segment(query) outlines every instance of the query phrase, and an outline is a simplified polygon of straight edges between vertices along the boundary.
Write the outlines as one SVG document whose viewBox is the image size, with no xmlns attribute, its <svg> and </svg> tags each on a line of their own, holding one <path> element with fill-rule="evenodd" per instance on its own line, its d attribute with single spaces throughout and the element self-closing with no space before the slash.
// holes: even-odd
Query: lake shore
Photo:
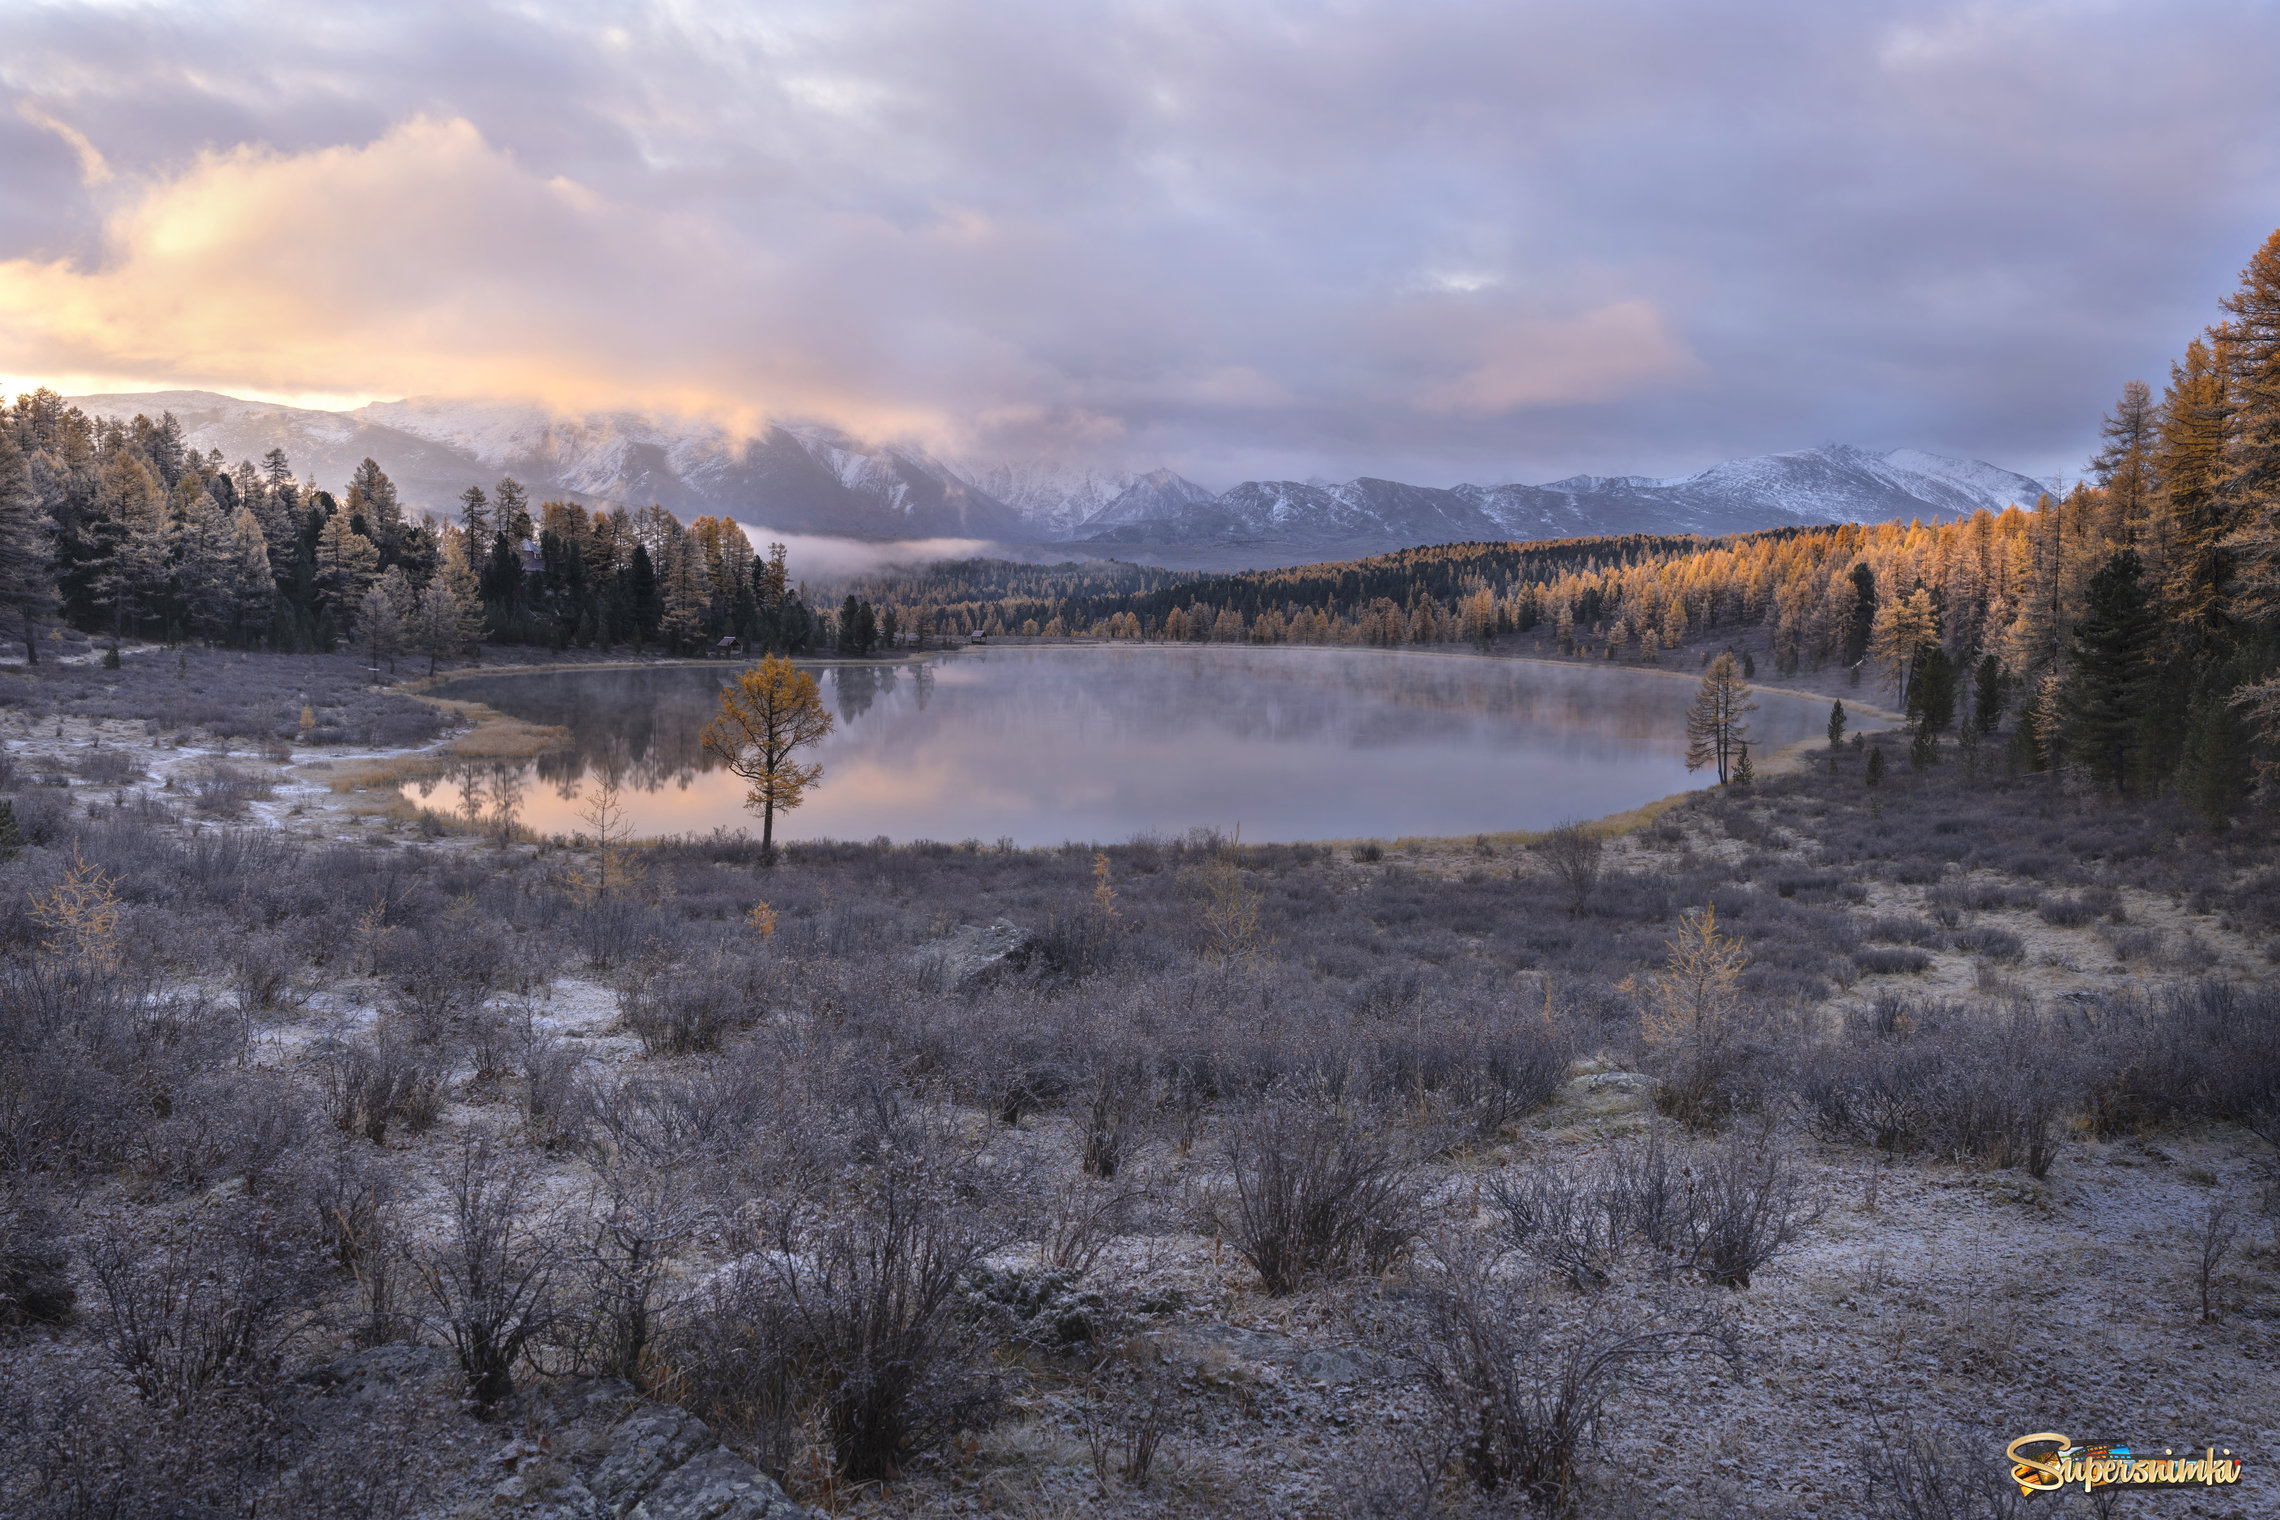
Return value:
<svg viewBox="0 0 2280 1520">
<path fill-rule="evenodd" d="M 826 778 L 795 822 L 804 834 L 932 839 L 1012 836 L 1025 846 L 1107 840 L 1210 823 L 1253 839 L 1471 839 L 1482 831 L 1514 844 L 1570 815 L 1599 819 L 1604 833 L 1640 827 L 1679 793 L 1676 737 L 1692 688 L 1678 672 L 1387 649 L 1023 642 L 913 660 L 812 662 L 842 727 L 816 754 Z M 445 684 L 416 684 L 425 701 L 447 694 L 511 745 L 516 729 L 467 705 L 514 709 L 531 744 L 566 725 L 578 730 L 547 765 L 548 784 L 566 784 L 606 733 L 638 734 L 631 770 L 618 758 L 635 831 L 649 837 L 742 826 L 741 791 L 710 775 L 692 740 L 725 665 L 695 662 L 653 682 L 648 664 L 455 672 Z M 1816 694 L 1774 687 L 1759 694 L 1783 739 L 1823 729 Z M 448 749 L 403 765 L 369 767 L 369 784 L 412 783 L 417 805 L 455 762 Z M 564 803 L 536 794 L 526 822 L 541 834 L 578 832 Z M 1794 762 L 1794 754 L 1760 752 L 1760 776 Z M 1382 821 L 1322 828 L 1333 810 Z M 1870 708 L 1855 727 L 1876 727 L 1884 715 Z M 1428 775 L 1435 785 L 1419 792 L 1406 779 Z"/>
</svg>

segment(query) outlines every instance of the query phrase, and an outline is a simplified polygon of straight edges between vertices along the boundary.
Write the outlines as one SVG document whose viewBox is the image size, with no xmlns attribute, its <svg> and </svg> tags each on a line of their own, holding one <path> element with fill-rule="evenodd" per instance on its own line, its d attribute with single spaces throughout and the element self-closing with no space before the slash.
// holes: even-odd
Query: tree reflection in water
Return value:
<svg viewBox="0 0 2280 1520">
<path fill-rule="evenodd" d="M 816 753 L 825 775 L 791 825 L 792 837 L 1013 838 L 1026 844 L 1118 839 L 1209 824 L 1261 839 L 1386 837 L 1548 827 L 1564 818 L 1599 816 L 1701 783 L 1684 771 L 1684 714 L 1696 676 L 1461 656 L 1277 647 L 1128 645 L 973 649 L 912 664 L 815 662 L 839 726 Z M 583 779 L 606 766 L 620 775 L 633 828 L 642 835 L 743 827 L 739 787 L 703 755 L 697 737 L 738 667 L 721 664 L 467 676 L 444 690 L 565 731 L 567 740 L 521 773 L 538 788 L 517 801 L 524 824 L 541 833 L 574 833 Z M 1761 691 L 1752 749 L 1762 756 L 1823 731 L 1827 700 Z"/>
</svg>

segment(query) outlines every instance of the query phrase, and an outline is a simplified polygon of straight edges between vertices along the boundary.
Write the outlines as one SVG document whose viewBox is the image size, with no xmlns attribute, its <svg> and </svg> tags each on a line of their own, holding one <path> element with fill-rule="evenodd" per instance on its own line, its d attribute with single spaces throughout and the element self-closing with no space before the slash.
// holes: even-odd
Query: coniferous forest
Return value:
<svg viewBox="0 0 2280 1520">
<path fill-rule="evenodd" d="M 90 633 L 283 652 L 368 651 L 454 657 L 475 642 L 688 653 L 727 634 L 751 645 L 798 652 L 813 644 L 818 630 L 780 551 L 757 557 L 743 531 L 727 519 L 701 517 L 685 526 L 663 509 L 591 511 L 570 502 L 533 503 L 514 479 L 467 487 L 454 517 L 409 517 L 381 464 L 366 458 L 340 495 L 296 479 L 284 451 L 233 464 L 186 448 L 174 418 L 92 419 L 47 390 L 22 395 L 6 414 L 7 443 L 0 446 L 0 530 L 9 549 L 5 612 L 32 661 L 42 623 L 54 619 Z"/>
</svg>

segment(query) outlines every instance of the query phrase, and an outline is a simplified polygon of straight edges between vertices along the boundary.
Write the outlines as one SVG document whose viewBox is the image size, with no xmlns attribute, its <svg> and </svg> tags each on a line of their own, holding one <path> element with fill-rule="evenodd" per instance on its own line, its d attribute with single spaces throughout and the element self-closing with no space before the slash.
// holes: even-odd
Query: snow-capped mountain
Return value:
<svg viewBox="0 0 2280 1520">
<path fill-rule="evenodd" d="M 1072 537 L 1088 537 L 1123 524 L 1174 518 L 1217 500 L 1210 491 L 1165 468 L 1129 478 L 1123 490 L 1084 519 Z"/>
<path fill-rule="evenodd" d="M 234 462 L 284 447 L 300 477 L 338 490 L 366 455 L 388 470 L 408 507 L 450 512 L 464 488 L 514 475 L 539 499 L 562 496 L 591 504 L 664 505 L 682 516 L 725 514 L 756 528 L 877 540 L 960 538 L 1071 546 L 1081 553 L 1223 568 L 1349 556 L 1430 543 L 1636 532 L 1714 534 L 1832 521 L 1941 520 L 2037 500 L 2042 484 L 1988 464 L 1903 449 L 1877 455 L 1845 444 L 1732 460 L 1677 478 L 1578 476 L 1541 485 L 1425 487 L 1366 477 L 1342 483 L 1249 480 L 1217 494 L 1164 468 L 1141 474 L 1018 461 L 952 467 L 909 444 L 873 444 L 824 426 L 772 425 L 740 434 L 709 423 L 611 412 L 570 418 L 525 405 L 416 398 L 336 412 L 252 402 L 204 391 L 75 397 L 88 412 L 118 417 L 172 411 L 191 446 Z"/>
<path fill-rule="evenodd" d="M 877 539 L 1028 537 L 1032 532 L 1022 516 L 914 447 L 873 447 L 831 427 L 770 425 L 751 434 L 736 434 L 706 421 L 661 421 L 623 412 L 568 419 L 533 409 L 418 398 L 363 407 L 353 415 L 453 448 L 486 468 L 514 474 L 535 490 L 603 503 L 662 504 L 682 515 L 722 514 L 775 530 Z"/>
<path fill-rule="evenodd" d="M 259 461 L 272 448 L 284 448 L 298 477 L 341 493 L 358 463 L 367 456 L 380 460 L 410 505 L 444 509 L 469 483 L 496 481 L 497 471 L 486 475 L 463 450 L 349 413 L 292 407 L 200 391 L 165 391 L 68 398 L 90 415 L 124 420 L 141 413 L 154 418 L 171 411 L 180 425 L 188 445 L 202 453 L 217 449 L 229 465 L 244 459 Z"/>
<path fill-rule="evenodd" d="M 1123 494 L 1141 477 L 1125 471 L 1113 471 L 1041 461 L 1003 461 L 972 466 L 962 473 L 976 487 L 1019 513 L 1039 536 L 1054 540 L 1077 536 L 1079 528 Z"/>
<path fill-rule="evenodd" d="M 335 412 L 250 402 L 204 391 L 73 397 L 91 415 L 174 414 L 191 448 L 218 451 L 230 462 L 284 448 L 298 477 L 340 491 L 361 458 L 374 457 L 395 481 L 406 507 L 451 513 L 465 487 L 513 475 L 538 499 L 561 497 L 593 504 L 663 504 L 685 518 L 711 512 L 777 531 L 888 540 L 947 537 L 1021 540 L 1038 536 L 1027 519 L 913 447 L 870 447 L 830 428 L 771 426 L 745 437 L 707 423 L 662 422 L 625 413 L 563 419 L 529 407 L 416 399 Z"/>
<path fill-rule="evenodd" d="M 1087 523 L 1082 539 L 1139 553 L 1245 543 L 1277 557 L 1348 555 L 1421 544 L 1496 539 L 1526 540 L 1612 533 L 1694 533 L 1710 535 L 1834 521 L 1941 520 L 2037 501 L 2044 485 L 1990 465 L 1903 449 L 1879 456 L 1844 444 L 1731 461 L 1673 479 L 1579 476 L 1541 485 L 1422 487 L 1366 477 L 1344 483 L 1246 482 L 1212 499 L 1166 500 L 1162 511 L 1106 513 Z"/>
</svg>

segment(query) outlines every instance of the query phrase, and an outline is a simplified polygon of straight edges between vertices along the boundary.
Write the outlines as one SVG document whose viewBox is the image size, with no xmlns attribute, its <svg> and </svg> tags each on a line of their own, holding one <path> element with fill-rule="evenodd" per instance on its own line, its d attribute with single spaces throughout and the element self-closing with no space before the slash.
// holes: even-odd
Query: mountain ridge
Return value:
<svg viewBox="0 0 2280 1520">
<path fill-rule="evenodd" d="M 518 404 L 415 397 L 339 411 L 292 407 L 197 390 L 71 397 L 94 415 L 174 412 L 191 447 L 251 459 L 282 446 L 304 478 L 337 484 L 368 454 L 392 475 L 407 506 L 451 513 L 463 488 L 513 473 L 538 497 L 565 497 L 590 505 L 659 503 L 682 515 L 725 514 L 755 529 L 883 541 L 936 538 L 978 540 L 1119 557 L 1153 556 L 1217 567 L 1460 541 L 1537 539 L 1634 532 L 1718 534 L 1837 521 L 1942 520 L 2036 500 L 2044 484 L 1987 463 L 1904 448 L 1875 453 L 1844 443 L 1723 461 L 1681 476 L 1578 475 L 1542 484 L 1422 486 L 1366 475 L 1342 483 L 1250 480 L 1216 493 L 1165 468 L 1136 473 L 1032 461 L 944 462 L 912 443 L 872 444 L 827 425 L 787 422 L 738 433 L 707 422 L 664 420 L 624 411 L 569 417 Z"/>
</svg>

